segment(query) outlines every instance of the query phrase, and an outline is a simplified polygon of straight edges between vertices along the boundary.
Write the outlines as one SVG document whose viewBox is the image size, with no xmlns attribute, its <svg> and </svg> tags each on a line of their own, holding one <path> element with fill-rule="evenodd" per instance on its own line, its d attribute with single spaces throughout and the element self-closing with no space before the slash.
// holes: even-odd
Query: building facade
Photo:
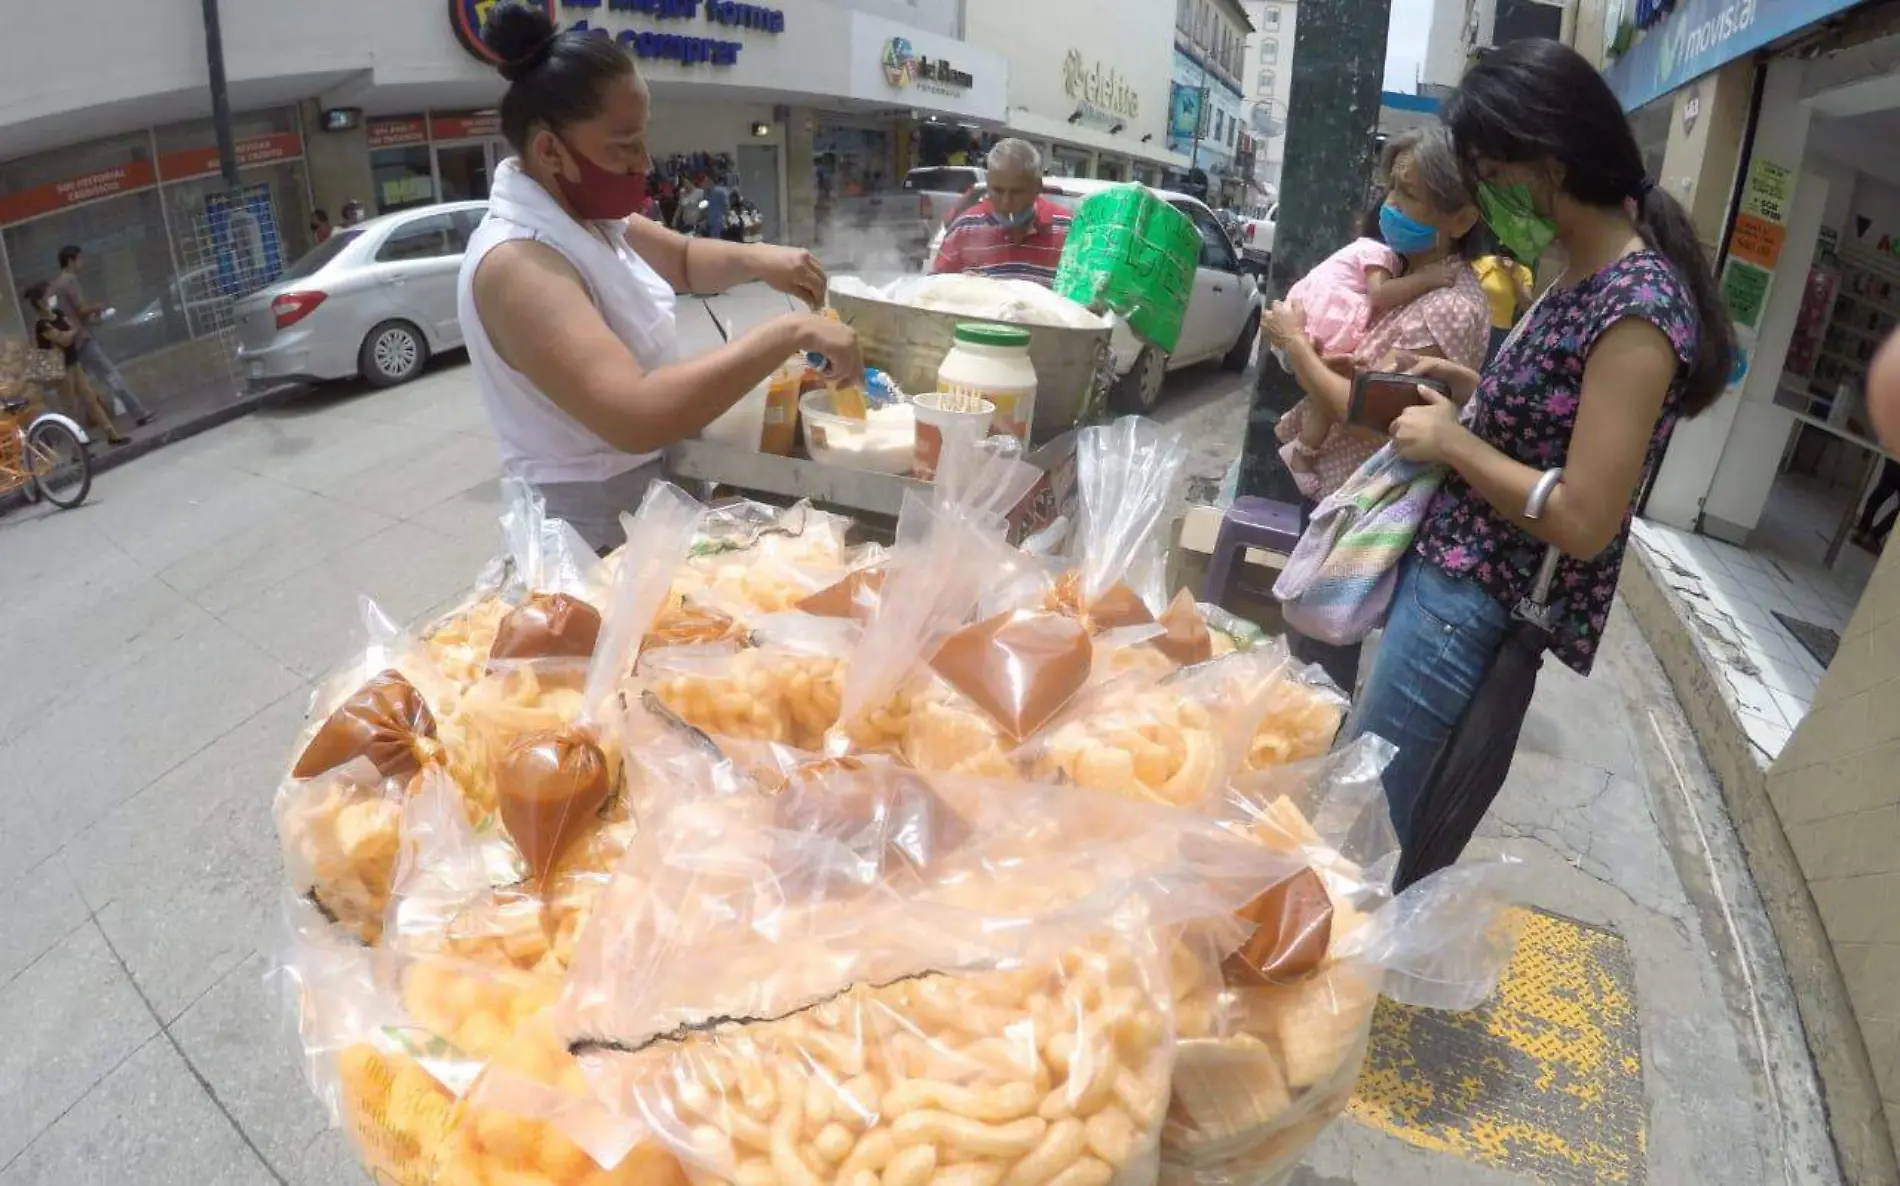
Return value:
<svg viewBox="0 0 1900 1186">
<path fill-rule="evenodd" d="M 494 110 L 504 87 L 475 32 L 493 0 L 388 4 L 365 0 L 253 0 L 223 6 L 223 39 L 243 186 L 232 196 L 218 174 L 199 4 L 192 0 L 78 0 L 58 11 L 21 11 L 0 48 L 0 70 L 10 81 L 0 102 L 0 264 L 9 292 L 0 302 L 0 339 L 24 332 L 19 288 L 51 273 L 62 244 L 87 248 L 89 293 L 120 310 L 99 336 L 145 389 L 209 379 L 190 359 L 237 287 L 265 282 L 311 246 L 310 213 L 360 200 L 372 212 L 483 195 L 505 149 Z M 772 238 L 811 244 L 828 225 L 849 224 L 882 195 L 896 195 L 931 123 L 994 134 L 1007 119 L 1008 62 L 964 40 L 964 0 L 807 0 L 796 5 L 695 0 L 663 5 L 613 0 L 543 0 L 562 27 L 585 26 L 612 37 L 635 55 L 653 94 L 649 145 L 662 171 L 730 174 L 762 211 Z M 85 66 L 57 49 L 85 29 Z"/>
<path fill-rule="evenodd" d="M 1173 38 L 1174 52 L 1167 146 L 1189 157 L 1188 173 L 1178 183 L 1193 191 L 1205 190 L 1209 201 L 1221 205 L 1239 205 L 1248 180 L 1239 176 L 1235 165 L 1246 115 L 1246 94 L 1243 86 L 1248 40 L 1254 30 L 1252 20 L 1238 0 L 1177 0 Z"/>
<path fill-rule="evenodd" d="M 1686 205 L 1716 268 L 1739 347 L 1727 390 L 1707 413 L 1678 425 L 1638 507 L 1657 537 L 1678 547 L 1677 581 L 1707 664 L 1676 680 L 1689 705 L 1698 681 L 1719 693 L 1702 743 L 1714 757 L 1782 944 L 1821 1079 L 1837 1153 L 1850 1182 L 1900 1179 L 1900 1009 L 1895 1006 L 1900 946 L 1887 899 L 1865 891 L 1900 880 L 1900 781 L 1893 778 L 1900 710 L 1900 546 L 1878 554 L 1855 544 L 1852 531 L 1880 510 L 1875 477 L 1896 461 L 1875 439 L 1862 401 L 1870 358 L 1900 324 L 1900 94 L 1892 64 L 1900 58 L 1900 4 L 1826 0 L 1676 0 L 1579 0 L 1565 34 L 1599 68 L 1628 113 L 1655 183 Z M 1720 574 L 1696 567 L 1702 549 L 1719 558 Z"/>
<path fill-rule="evenodd" d="M 1244 120 L 1242 130 L 1254 140 L 1253 164 L 1249 205 L 1277 200 L 1284 159 L 1298 10 L 1297 0 L 1247 0 L 1246 7 L 1254 29 L 1247 42 L 1247 53 L 1242 75 Z"/>
<path fill-rule="evenodd" d="M 1173 17 L 1165 3 L 1148 0 L 1062 0 L 1024 4 L 1023 0 L 966 0 L 966 37 L 970 43 L 996 49 L 1008 62 L 1009 88 L 1005 130 L 1042 147 L 1049 171 L 1063 175 L 1159 183 L 1165 174 L 1185 171 L 1188 156 L 1170 147 L 1168 128 Z"/>
</svg>

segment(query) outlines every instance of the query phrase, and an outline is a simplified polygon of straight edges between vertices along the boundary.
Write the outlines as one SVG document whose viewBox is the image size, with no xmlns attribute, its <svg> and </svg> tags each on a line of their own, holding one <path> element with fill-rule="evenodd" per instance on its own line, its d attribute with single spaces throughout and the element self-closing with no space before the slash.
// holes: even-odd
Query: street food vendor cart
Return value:
<svg viewBox="0 0 1900 1186">
<path fill-rule="evenodd" d="M 1047 527 L 1072 507 L 1075 489 L 1075 429 L 1101 419 L 1112 374 L 1109 321 L 1032 285 L 967 277 L 911 277 L 878 290 L 846 278 L 833 286 L 832 307 L 859 332 L 867 365 L 887 374 L 912 396 L 937 390 L 937 370 L 950 350 L 956 325 L 977 322 L 1013 324 L 1030 332 L 1029 352 L 1039 383 L 1026 458 L 1045 472 L 1045 477 L 1010 517 L 1012 537 L 1019 541 Z M 893 526 L 906 492 L 927 485 L 890 465 L 859 467 L 838 462 L 836 453 L 814 458 L 806 431 L 796 434 L 789 456 L 751 447 L 751 435 L 704 434 L 667 450 L 667 473 L 674 481 L 722 489 L 766 502 L 806 501 L 849 514 L 874 532 Z"/>
</svg>

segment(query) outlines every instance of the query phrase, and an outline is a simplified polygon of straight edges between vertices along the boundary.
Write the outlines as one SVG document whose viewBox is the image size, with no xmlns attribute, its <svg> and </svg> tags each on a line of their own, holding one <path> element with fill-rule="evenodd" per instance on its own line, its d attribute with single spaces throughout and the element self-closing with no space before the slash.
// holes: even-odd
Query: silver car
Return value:
<svg viewBox="0 0 1900 1186">
<path fill-rule="evenodd" d="M 464 345 L 457 315 L 457 279 L 470 236 L 486 214 L 486 202 L 463 202 L 416 208 L 376 218 L 342 230 L 295 263 L 278 281 L 235 304 L 239 363 L 251 384 L 270 384 L 290 380 L 332 380 L 360 376 L 375 387 L 392 386 L 416 377 L 433 354 Z"/>
</svg>

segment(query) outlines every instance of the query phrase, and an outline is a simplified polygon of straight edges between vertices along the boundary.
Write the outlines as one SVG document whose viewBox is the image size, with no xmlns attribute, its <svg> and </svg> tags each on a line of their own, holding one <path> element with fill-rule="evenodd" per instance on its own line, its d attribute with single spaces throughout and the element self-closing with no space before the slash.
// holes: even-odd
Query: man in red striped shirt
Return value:
<svg viewBox="0 0 1900 1186">
<path fill-rule="evenodd" d="M 932 269 L 934 273 L 975 273 L 995 278 L 1032 280 L 1047 287 L 1053 283 L 1072 219 L 1068 210 L 1042 195 L 1042 164 L 1039 152 L 1030 144 L 1013 138 L 1000 141 L 988 155 L 988 195 L 950 224 Z"/>
</svg>

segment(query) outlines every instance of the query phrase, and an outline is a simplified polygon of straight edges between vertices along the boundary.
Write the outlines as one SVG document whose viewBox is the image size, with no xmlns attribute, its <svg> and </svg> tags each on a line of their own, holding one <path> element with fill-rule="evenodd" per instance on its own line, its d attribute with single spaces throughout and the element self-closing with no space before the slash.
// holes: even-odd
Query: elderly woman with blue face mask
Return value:
<svg viewBox="0 0 1900 1186">
<path fill-rule="evenodd" d="M 1013 138 L 1000 141 L 988 155 L 988 194 L 951 224 L 931 270 L 936 273 L 975 273 L 995 278 L 1028 280 L 1052 286 L 1072 220 L 1068 211 L 1042 195 L 1042 162 L 1039 152 L 1027 142 Z"/>
<path fill-rule="evenodd" d="M 1420 358 L 1443 358 L 1473 369 L 1483 366 L 1489 343 L 1489 307 L 1474 269 L 1459 265 L 1480 216 L 1448 133 L 1441 125 L 1404 132 L 1388 141 L 1380 169 L 1389 191 L 1378 222 L 1382 240 L 1401 260 L 1405 275 L 1452 267 L 1452 280 L 1379 315 L 1367 328 L 1360 345 L 1349 358 L 1326 358 L 1307 330 L 1304 312 L 1296 305 L 1277 302 L 1263 319 L 1262 336 L 1281 351 L 1307 398 L 1279 426 L 1283 442 L 1299 439 L 1306 404 L 1315 405 L 1331 426 L 1308 460 L 1319 482 L 1313 506 L 1334 492 L 1388 440 L 1384 434 L 1346 424 L 1353 372 L 1405 370 Z M 1348 692 L 1357 681 L 1360 648 L 1334 646 L 1294 636 L 1294 652 L 1305 661 L 1319 664 Z"/>
</svg>

